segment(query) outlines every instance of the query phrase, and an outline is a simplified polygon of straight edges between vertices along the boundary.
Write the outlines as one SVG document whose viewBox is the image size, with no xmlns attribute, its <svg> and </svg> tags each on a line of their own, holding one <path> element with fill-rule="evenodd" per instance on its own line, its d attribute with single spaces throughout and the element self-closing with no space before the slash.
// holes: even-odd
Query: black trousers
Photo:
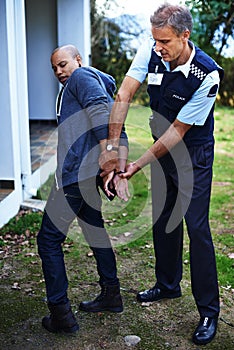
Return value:
<svg viewBox="0 0 234 350">
<path fill-rule="evenodd" d="M 220 310 L 215 254 L 209 224 L 209 211 L 212 176 L 212 169 L 214 153 L 214 146 L 212 142 L 200 146 L 190 147 L 187 152 L 185 147 L 179 145 L 171 153 L 152 163 L 151 170 L 153 215 L 153 236 L 156 261 L 155 271 L 157 280 L 156 285 L 163 289 L 176 291 L 180 290 L 180 282 L 182 278 L 182 269 L 183 263 L 182 259 L 183 245 L 183 217 L 185 220 L 190 241 L 189 249 L 190 253 L 191 285 L 193 294 L 199 312 L 201 316 L 213 317 L 218 315 Z"/>
</svg>

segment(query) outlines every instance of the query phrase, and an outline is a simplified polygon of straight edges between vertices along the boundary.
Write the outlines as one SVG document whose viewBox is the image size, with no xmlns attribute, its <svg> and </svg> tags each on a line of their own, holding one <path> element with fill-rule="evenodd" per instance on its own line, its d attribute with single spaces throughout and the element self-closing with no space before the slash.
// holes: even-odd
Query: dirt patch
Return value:
<svg viewBox="0 0 234 350">
<path fill-rule="evenodd" d="M 36 248 L 32 245 L 18 254 L 15 246 L 11 252 L 8 248 L 8 253 L 1 261 L 0 297 L 1 301 L 0 332 L 1 341 L 0 349 L 5 350 L 54 350 L 99 350 L 103 349 L 114 350 L 126 350 L 132 348 L 143 350 L 163 350 L 168 349 L 191 350 L 200 349 L 191 342 L 191 335 L 198 321 L 198 316 L 190 288 L 189 267 L 186 263 L 184 269 L 184 277 L 181 285 L 183 294 L 181 298 L 152 303 L 144 306 L 136 302 L 136 291 L 151 287 L 154 283 L 154 263 L 152 242 L 146 241 L 142 246 L 130 248 L 116 248 L 116 252 L 121 289 L 124 302 L 124 312 L 120 314 L 104 313 L 90 314 L 78 311 L 80 301 L 94 298 L 99 293 L 99 289 L 94 258 L 88 254 L 89 250 L 87 246 L 76 244 L 67 244 L 65 255 L 69 280 L 69 296 L 80 327 L 79 332 L 74 336 L 55 335 L 48 332 L 41 327 L 41 318 L 49 312 L 45 300 L 45 288 L 39 258 L 36 253 Z M 233 326 L 234 298 L 233 290 L 221 289 L 221 312 L 218 331 L 217 335 L 212 343 L 206 346 L 206 349 L 225 350 L 230 350 L 234 348 L 234 330 Z M 123 338 L 128 335 L 136 335 L 142 339 L 136 346 L 129 347 Z"/>
</svg>

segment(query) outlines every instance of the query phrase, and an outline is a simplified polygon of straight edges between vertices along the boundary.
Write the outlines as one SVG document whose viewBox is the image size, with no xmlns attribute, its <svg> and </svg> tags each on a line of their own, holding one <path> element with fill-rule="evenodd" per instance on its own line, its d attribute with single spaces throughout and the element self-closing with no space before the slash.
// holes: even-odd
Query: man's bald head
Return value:
<svg viewBox="0 0 234 350">
<path fill-rule="evenodd" d="M 53 50 L 52 55 L 51 53 L 51 57 L 57 52 L 61 50 L 63 50 L 67 52 L 71 55 L 72 58 L 75 58 L 76 56 L 80 56 L 81 59 L 80 51 L 79 53 L 78 49 L 73 45 L 69 44 L 65 45 L 60 46 Z"/>
<path fill-rule="evenodd" d="M 70 45 L 65 45 L 58 47 L 52 52 L 51 57 L 51 62 L 52 68 L 57 79 L 58 79 L 64 86 L 67 80 L 75 70 L 82 66 L 82 60 L 79 52 L 77 48 L 73 45 L 68 44 Z"/>
</svg>

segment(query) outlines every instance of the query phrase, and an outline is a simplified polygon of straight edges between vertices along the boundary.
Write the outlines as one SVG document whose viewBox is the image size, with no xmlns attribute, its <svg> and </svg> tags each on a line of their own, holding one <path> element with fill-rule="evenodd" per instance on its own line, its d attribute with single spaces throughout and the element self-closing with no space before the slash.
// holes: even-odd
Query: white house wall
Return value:
<svg viewBox="0 0 234 350">
<path fill-rule="evenodd" d="M 9 67 L 9 62 L 8 43 L 10 40 L 8 37 L 7 27 L 6 6 L 5 1 L 0 1 L 0 10 L 1 18 L 0 22 L 1 44 L 2 49 L 0 51 L 0 66 L 5 68 L 1 70 L 2 82 L 0 85 L 0 115 L 1 125 L 5 126 L 0 128 L 1 151 L 0 154 L 0 178 L 4 180 L 7 179 L 14 179 L 13 154 L 13 147 L 11 135 L 12 124 L 11 115 L 10 90 Z"/>
<path fill-rule="evenodd" d="M 1 85 L 0 100 L 0 115 L 1 119 L 0 138 L 1 145 L 0 160 L 0 181 L 12 181 L 14 190 L 8 195 L 6 199 L 0 202 L 0 224 L 3 224 L 16 214 L 19 208 L 22 198 L 21 167 L 20 138 L 19 126 L 18 99 L 18 85 L 17 72 L 18 66 L 16 44 L 16 32 L 17 32 L 15 20 L 16 8 L 14 0 L 8 0 L 6 1 L 0 0 L 1 26 L 1 45 L 4 45 L 1 50 L 0 57 L 0 63 L 4 73 L 4 79 Z"/>
<path fill-rule="evenodd" d="M 90 0 L 65 0 L 57 0 L 58 8 L 58 45 L 60 46 L 66 44 L 72 44 L 76 46 L 80 52 L 83 59 L 83 63 L 88 66 L 89 64 L 91 52 L 90 41 Z"/>
<path fill-rule="evenodd" d="M 90 12 L 89 0 L 0 0 L 0 64 L 2 68 L 1 72 L 0 97 L 0 119 L 1 123 L 0 134 L 0 181 L 12 181 L 14 190 L 0 202 L 0 227 L 16 215 L 23 200 L 28 197 L 45 182 L 51 170 L 56 165 L 53 159 L 32 174 L 31 167 L 29 125 L 29 119 L 50 120 L 55 118 L 55 101 L 59 88 L 50 66 L 50 54 L 55 47 L 67 43 L 71 43 L 77 46 L 82 55 L 84 64 L 88 65 L 90 57 Z"/>
<path fill-rule="evenodd" d="M 57 45 L 57 19 L 56 0 L 25 0 L 26 12 L 27 44 L 28 77 L 29 114 L 30 120 L 50 120 L 55 119 L 55 111 L 54 102 L 57 94 L 58 86 L 57 82 L 53 78 L 50 61 L 50 55 L 52 51 Z"/>
<path fill-rule="evenodd" d="M 32 194 L 32 188 L 31 177 L 32 173 L 31 168 L 30 143 L 29 120 L 29 109 L 28 86 L 27 63 L 26 29 L 25 4 L 25 0 L 15 0 L 15 27 L 16 31 L 15 35 L 16 41 L 15 45 L 15 49 L 17 64 L 16 68 L 17 84 L 17 101 L 18 107 L 17 109 L 19 129 L 20 149 L 21 182 L 23 180 L 23 198 L 28 197 Z"/>
<path fill-rule="evenodd" d="M 55 119 L 55 114 L 54 103 L 50 103 L 55 100 L 59 87 L 57 81 L 53 76 L 50 63 L 50 55 L 53 49 L 58 46 L 70 43 L 77 46 L 83 58 L 84 64 L 89 64 L 90 50 L 90 9 L 89 0 L 25 0 L 26 12 L 27 36 L 28 85 L 29 103 L 29 116 L 30 120 L 51 120 Z"/>
</svg>

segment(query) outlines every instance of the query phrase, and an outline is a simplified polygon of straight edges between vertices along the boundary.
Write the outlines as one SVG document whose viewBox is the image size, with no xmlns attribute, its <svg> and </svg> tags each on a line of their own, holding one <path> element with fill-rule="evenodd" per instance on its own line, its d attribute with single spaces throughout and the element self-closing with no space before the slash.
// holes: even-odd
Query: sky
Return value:
<svg viewBox="0 0 234 350">
<path fill-rule="evenodd" d="M 162 3 L 164 3 L 164 1 L 156 0 L 145 0 L 141 1 L 133 0 L 119 0 L 117 1 L 118 5 L 118 8 L 113 12 L 106 13 L 108 17 L 115 17 L 122 14 L 141 15 L 142 15 L 149 19 L 150 15 L 153 14 L 154 10 Z M 184 3 L 184 1 L 172 0 L 168 1 L 172 4 Z M 106 0 L 96 0 L 96 1 L 98 5 L 102 5 L 105 1 Z"/>
<path fill-rule="evenodd" d="M 150 35 L 151 32 L 150 17 L 154 12 L 158 6 L 167 1 L 161 0 L 141 0 L 143 1 L 135 0 L 117 0 L 117 8 L 113 4 L 111 11 L 105 11 L 105 15 L 110 18 L 117 17 L 124 14 L 137 15 L 138 20 L 140 25 L 144 32 L 137 40 L 139 45 L 144 39 L 144 37 Z M 173 4 L 186 3 L 182 0 L 168 0 L 169 3 Z M 105 0 L 96 0 L 97 5 L 102 6 Z"/>
<path fill-rule="evenodd" d="M 116 0 L 117 6 L 112 3 L 110 12 L 105 10 L 105 15 L 109 18 L 114 18 L 126 14 L 133 15 L 137 15 L 137 19 L 141 28 L 144 32 L 136 39 L 132 39 L 132 44 L 135 48 L 139 47 L 142 42 L 147 36 L 151 34 L 151 30 L 150 17 L 159 6 L 166 1 L 162 0 L 141 0 L 143 1 L 135 0 Z M 169 3 L 173 4 L 186 3 L 182 0 L 168 0 Z M 96 0 L 96 4 L 101 7 L 105 2 L 105 0 Z"/>
<path fill-rule="evenodd" d="M 113 5 L 113 10 L 109 12 L 106 12 L 106 16 L 110 18 L 116 17 L 125 14 L 138 15 L 140 19 L 140 24 L 142 29 L 145 29 L 145 34 L 150 33 L 151 26 L 150 25 L 150 17 L 159 5 L 166 1 L 160 0 L 117 0 L 118 6 L 116 9 Z M 226 56 L 233 57 L 234 55 L 234 46 L 233 41 L 230 37 L 229 42 L 229 48 L 227 48 L 225 52 Z M 169 3 L 174 4 L 184 4 L 186 0 L 168 0 Z M 101 6 L 102 6 L 105 0 L 96 0 L 96 3 Z M 140 38 L 140 41 L 144 39 L 144 36 Z"/>
</svg>

